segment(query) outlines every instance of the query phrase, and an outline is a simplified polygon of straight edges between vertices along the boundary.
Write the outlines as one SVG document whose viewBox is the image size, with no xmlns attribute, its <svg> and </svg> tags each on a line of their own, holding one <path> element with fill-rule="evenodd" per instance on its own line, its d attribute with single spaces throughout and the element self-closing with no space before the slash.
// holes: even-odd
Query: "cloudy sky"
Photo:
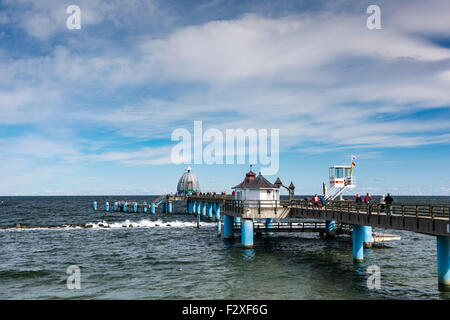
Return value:
<svg viewBox="0 0 450 320">
<path fill-rule="evenodd" d="M 279 176 L 287 185 L 292 179 L 299 195 L 320 192 L 322 183 L 328 179 L 328 165 L 349 163 L 351 153 L 358 157 L 355 172 L 359 192 L 417 195 L 450 195 L 450 1 L 346 1 L 185 0 L 144 1 L 138 0 L 0 0 L 0 195 L 95 194 L 154 194 L 175 191 L 177 181 L 187 165 L 174 165 L 169 157 L 174 144 L 170 136 L 177 127 L 193 132 L 194 120 L 202 120 L 204 128 L 280 129 L 280 171 L 270 181 Z M 204 165 L 192 165 L 204 191 L 224 191 L 240 182 L 249 165 Z M 66 7 L 73 4 L 81 8 L 81 30 L 68 30 Z M 381 7 L 381 30 L 369 30 L 366 25 L 368 5 Z"/>
</svg>

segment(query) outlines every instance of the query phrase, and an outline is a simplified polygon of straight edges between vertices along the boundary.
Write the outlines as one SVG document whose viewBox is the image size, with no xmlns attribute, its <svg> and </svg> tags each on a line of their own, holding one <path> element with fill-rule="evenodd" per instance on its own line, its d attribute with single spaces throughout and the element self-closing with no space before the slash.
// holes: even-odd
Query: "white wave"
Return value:
<svg viewBox="0 0 450 320">
<path fill-rule="evenodd" d="M 119 228 L 143 228 L 166 227 L 172 227 L 176 228 L 191 227 L 195 227 L 197 226 L 196 222 L 172 221 L 152 220 L 144 219 L 137 222 L 127 219 L 127 220 L 120 222 L 109 223 L 105 221 L 96 223 L 86 223 L 87 226 L 91 224 L 93 229 L 100 228 L 112 228 L 110 229 Z M 215 223 L 207 222 L 201 222 L 201 226 L 215 226 Z"/>
<path fill-rule="evenodd" d="M 0 229 L 0 231 L 15 231 L 38 230 L 56 230 L 79 229 L 89 228 L 90 229 L 108 229 L 131 228 L 156 228 L 160 227 L 165 228 L 173 228 L 196 227 L 198 223 L 194 222 L 177 221 L 179 220 L 171 221 L 153 220 L 143 219 L 139 221 L 132 221 L 128 219 L 121 222 L 117 222 L 109 223 L 105 221 L 93 223 L 94 222 L 86 223 L 85 222 L 84 227 L 76 225 L 77 226 L 69 225 L 70 224 L 51 227 L 35 227 L 17 228 L 13 227 L 6 229 Z M 217 224 L 213 222 L 200 222 L 201 227 L 213 227 Z"/>
</svg>

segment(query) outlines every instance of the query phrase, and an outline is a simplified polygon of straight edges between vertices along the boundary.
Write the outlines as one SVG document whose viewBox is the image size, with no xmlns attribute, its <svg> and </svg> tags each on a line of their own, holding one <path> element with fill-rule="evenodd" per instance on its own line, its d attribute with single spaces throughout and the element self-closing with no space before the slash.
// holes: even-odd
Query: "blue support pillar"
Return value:
<svg viewBox="0 0 450 320">
<path fill-rule="evenodd" d="M 195 200 L 192 205 L 192 213 L 195 215 L 197 212 L 197 203 Z"/>
<path fill-rule="evenodd" d="M 118 202 L 114 202 L 113 210 L 116 211 L 118 211 Z"/>
<path fill-rule="evenodd" d="M 202 216 L 205 217 L 206 217 L 206 208 L 207 204 L 206 202 L 202 202 Z"/>
<path fill-rule="evenodd" d="M 155 203 L 151 203 L 151 213 L 154 214 L 156 213 L 156 207 Z"/>
<path fill-rule="evenodd" d="M 440 291 L 446 292 L 450 292 L 450 237 L 437 236 L 437 255 L 438 277 L 438 286 Z"/>
<path fill-rule="evenodd" d="M 105 205 L 105 211 L 108 212 L 109 212 L 110 208 L 109 202 L 106 202 Z"/>
<path fill-rule="evenodd" d="M 353 225 L 353 256 L 354 262 L 362 262 L 364 257 L 363 251 L 364 233 L 364 227 L 360 225 Z"/>
<path fill-rule="evenodd" d="M 123 205 L 123 212 L 127 212 L 127 204 L 126 201 Z"/>
<path fill-rule="evenodd" d="M 266 229 L 273 229 L 273 218 L 266 218 L 265 221 Z M 273 233 L 271 232 L 267 232 L 267 235 L 273 235 Z"/>
<path fill-rule="evenodd" d="M 172 213 L 173 206 L 172 202 L 168 202 L 168 213 Z"/>
<path fill-rule="evenodd" d="M 220 203 L 216 203 L 214 204 L 215 210 L 215 218 L 217 225 L 217 236 L 220 237 L 221 233 L 221 229 L 220 212 Z"/>
<path fill-rule="evenodd" d="M 220 203 L 216 203 L 215 206 L 215 219 L 216 221 L 220 221 L 221 211 L 221 207 Z"/>
<path fill-rule="evenodd" d="M 193 203 L 192 201 L 188 201 L 188 212 L 189 214 L 193 214 Z"/>
<path fill-rule="evenodd" d="M 197 201 L 197 213 L 200 214 L 201 214 L 201 202 L 199 201 Z"/>
<path fill-rule="evenodd" d="M 253 247 L 253 219 L 242 219 L 241 226 L 241 243 L 243 247 L 249 248 Z"/>
<path fill-rule="evenodd" d="M 94 201 L 93 204 L 93 210 L 96 211 L 97 211 L 97 201 Z"/>
<path fill-rule="evenodd" d="M 133 207 L 133 212 L 136 213 L 137 213 L 138 210 L 138 206 L 137 202 L 134 202 Z"/>
<path fill-rule="evenodd" d="M 370 226 L 364 226 L 364 240 L 363 245 L 364 243 L 364 248 L 371 248 L 374 241 L 373 238 L 372 231 L 372 227 Z"/>
<path fill-rule="evenodd" d="M 213 203 L 209 203 L 208 206 L 208 218 L 212 220 L 213 214 Z"/>
<path fill-rule="evenodd" d="M 163 213 L 167 213 L 167 204 L 168 203 L 164 202 L 163 201 L 162 206 Z"/>
<path fill-rule="evenodd" d="M 144 202 L 143 205 L 143 212 L 146 213 L 147 213 L 148 209 L 148 205 L 147 202 Z"/>
<path fill-rule="evenodd" d="M 330 239 L 335 238 L 335 221 L 326 221 L 326 238 Z"/>
<path fill-rule="evenodd" d="M 197 228 L 200 228 L 200 211 L 197 211 Z"/>
<path fill-rule="evenodd" d="M 241 223 L 241 218 L 239 217 L 234 217 L 234 223 L 238 225 Z"/>
<path fill-rule="evenodd" d="M 224 239 L 227 239 L 234 238 L 234 219 L 232 216 L 224 215 Z"/>
</svg>

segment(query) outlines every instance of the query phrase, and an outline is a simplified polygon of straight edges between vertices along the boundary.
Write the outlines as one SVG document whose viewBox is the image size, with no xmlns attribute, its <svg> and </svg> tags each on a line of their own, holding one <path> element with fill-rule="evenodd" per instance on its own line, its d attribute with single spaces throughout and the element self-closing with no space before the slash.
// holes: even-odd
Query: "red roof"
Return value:
<svg viewBox="0 0 450 320">
<path fill-rule="evenodd" d="M 233 189 L 239 188 L 243 188 L 245 187 L 251 182 L 255 179 L 256 175 L 251 169 L 247 174 L 246 172 L 246 176 L 243 182 L 242 182 L 238 185 L 232 188 Z"/>
<path fill-rule="evenodd" d="M 259 174 L 255 179 L 254 177 L 255 175 L 251 170 L 246 176 L 245 180 L 240 184 L 232 188 L 233 189 L 239 188 L 244 189 L 242 188 L 255 189 L 259 189 L 268 188 L 272 189 L 273 188 L 277 188 L 277 186 L 271 183 L 259 173 Z M 249 182 L 248 180 L 249 174 L 253 174 L 252 178 Z"/>
</svg>

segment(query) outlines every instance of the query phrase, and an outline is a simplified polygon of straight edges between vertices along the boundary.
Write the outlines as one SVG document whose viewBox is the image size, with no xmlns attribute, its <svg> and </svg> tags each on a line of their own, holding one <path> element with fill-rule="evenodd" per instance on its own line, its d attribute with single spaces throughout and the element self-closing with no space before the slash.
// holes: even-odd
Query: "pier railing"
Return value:
<svg viewBox="0 0 450 320">
<path fill-rule="evenodd" d="M 401 203 L 388 205 L 375 202 L 369 203 L 358 203 L 354 201 L 328 201 L 323 205 L 320 203 L 316 204 L 308 200 L 293 200 L 291 206 L 299 208 L 309 208 L 319 210 L 329 210 L 345 212 L 359 213 L 373 215 L 383 215 L 388 213 L 395 216 L 412 217 L 428 217 L 434 219 L 446 219 L 450 220 L 450 205 L 446 205 L 408 204 Z"/>
<path fill-rule="evenodd" d="M 282 208 L 301 208 L 315 210 L 330 210 L 338 212 L 346 212 L 359 214 L 378 215 L 385 215 L 388 213 L 394 216 L 413 217 L 419 218 L 426 217 L 433 219 L 446 219 L 450 221 L 450 205 L 443 205 L 435 204 L 431 205 L 425 204 L 409 204 L 401 203 L 389 205 L 383 205 L 377 202 L 365 203 L 358 203 L 354 201 L 326 201 L 325 204 L 320 203 L 315 203 L 310 200 L 301 199 L 285 200 L 240 200 L 226 199 L 224 203 L 226 211 L 237 213 L 244 213 L 244 209 L 251 208 L 257 208 L 259 211 L 272 208 L 275 212 Z"/>
</svg>

